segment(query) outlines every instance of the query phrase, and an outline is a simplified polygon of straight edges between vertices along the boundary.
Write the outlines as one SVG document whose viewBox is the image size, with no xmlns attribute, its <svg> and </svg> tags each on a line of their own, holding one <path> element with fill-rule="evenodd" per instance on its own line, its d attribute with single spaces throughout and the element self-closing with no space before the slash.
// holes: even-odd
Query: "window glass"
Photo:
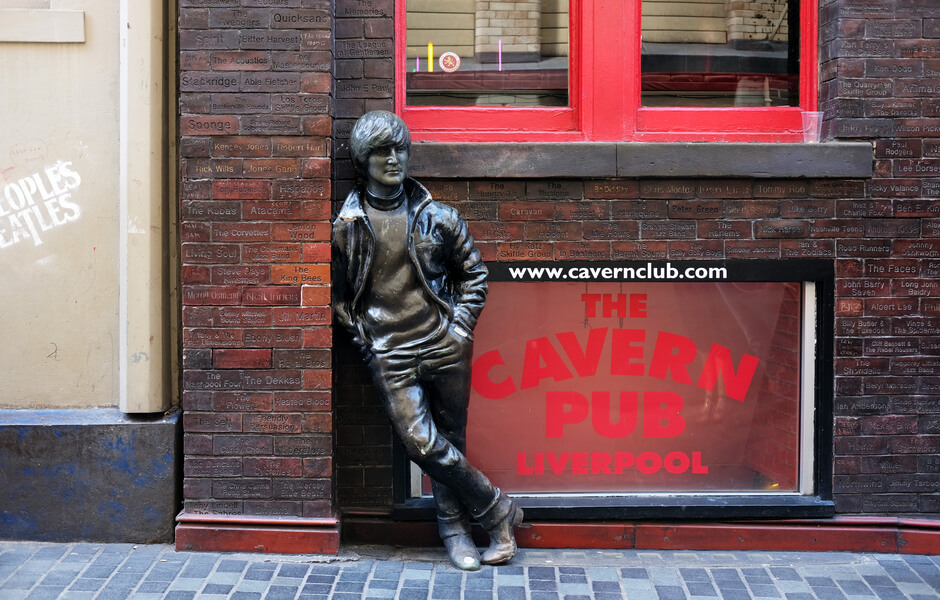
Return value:
<svg viewBox="0 0 940 600">
<path fill-rule="evenodd" d="M 544 281 L 537 284 L 491 282 L 486 308 L 475 331 L 474 379 L 467 438 L 467 455 L 502 489 L 515 493 L 800 492 L 800 419 L 802 284 L 794 282 L 573 283 Z"/>
<path fill-rule="evenodd" d="M 641 65 L 642 79 L 642 105 L 647 106 L 752 107 L 795 106 L 799 104 L 799 71 L 798 58 L 799 8 L 797 0 L 643 0 Z"/>
<path fill-rule="evenodd" d="M 406 0 L 406 104 L 410 106 L 485 106 L 538 107 L 569 106 L 568 0 L 520 0 L 512 2 L 504 0 Z"/>
</svg>

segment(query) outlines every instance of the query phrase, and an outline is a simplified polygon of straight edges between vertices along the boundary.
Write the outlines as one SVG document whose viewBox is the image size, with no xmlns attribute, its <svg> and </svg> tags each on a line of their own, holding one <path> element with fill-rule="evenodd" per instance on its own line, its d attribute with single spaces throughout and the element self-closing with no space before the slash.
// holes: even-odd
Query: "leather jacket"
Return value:
<svg viewBox="0 0 940 600">
<path fill-rule="evenodd" d="M 461 326 L 468 334 L 472 332 L 485 303 L 487 270 L 465 222 L 454 208 L 434 201 L 426 188 L 410 177 L 404 183 L 407 199 L 407 251 L 420 281 L 432 299 L 440 305 L 452 325 Z M 333 307 L 336 321 L 350 332 L 354 342 L 361 350 L 369 352 L 369 341 L 362 322 L 362 297 L 371 267 L 375 242 L 375 233 L 363 207 L 364 189 L 358 185 L 348 196 L 333 226 Z"/>
</svg>

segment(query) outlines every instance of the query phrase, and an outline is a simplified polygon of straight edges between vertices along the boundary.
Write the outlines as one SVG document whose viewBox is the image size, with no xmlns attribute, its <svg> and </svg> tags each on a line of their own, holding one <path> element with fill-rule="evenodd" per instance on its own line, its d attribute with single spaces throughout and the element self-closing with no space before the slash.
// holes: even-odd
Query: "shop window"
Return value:
<svg viewBox="0 0 940 600">
<path fill-rule="evenodd" d="M 828 495 L 829 442 L 825 424 L 830 418 L 830 399 L 819 396 L 826 366 L 820 363 L 829 325 L 817 321 L 831 297 L 831 266 L 803 262 L 770 279 L 761 268 L 733 261 L 714 265 L 699 263 L 550 265 L 531 281 L 532 264 L 493 264 L 487 306 L 475 331 L 473 379 L 466 454 L 496 485 L 536 506 L 565 505 L 558 498 L 602 499 L 608 505 L 667 494 L 686 499 L 735 496 L 782 506 Z M 429 482 L 413 471 L 409 495 L 417 500 L 430 494 Z"/>
<path fill-rule="evenodd" d="M 454 0 L 447 3 L 411 0 L 397 4 L 397 107 L 417 139 L 445 141 L 621 141 L 802 141 L 803 112 L 816 109 L 816 33 L 815 0 L 766 0 L 758 3 L 735 0 L 520 0 L 513 2 Z"/>
</svg>

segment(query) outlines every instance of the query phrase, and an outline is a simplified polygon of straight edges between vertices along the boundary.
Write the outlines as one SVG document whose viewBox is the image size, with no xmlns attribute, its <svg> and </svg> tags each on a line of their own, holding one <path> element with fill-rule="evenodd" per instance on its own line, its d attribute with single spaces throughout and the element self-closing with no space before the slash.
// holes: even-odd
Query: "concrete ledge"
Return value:
<svg viewBox="0 0 940 600">
<path fill-rule="evenodd" d="M 85 43 L 84 18 L 84 10 L 28 9 L 9 8 L 11 9 L 0 9 L 0 42 L 21 43 Z"/>
<path fill-rule="evenodd" d="M 181 434 L 179 412 L 151 417 L 138 417 L 124 414 L 115 409 L 25 410 L 0 410 L 0 482 L 0 538 L 58 542 L 80 541 L 142 543 L 170 542 L 173 538 L 174 520 L 179 507 L 178 462 Z"/>
<path fill-rule="evenodd" d="M 459 143 L 417 142 L 413 144 L 410 171 L 415 177 L 442 178 L 514 178 L 715 177 L 778 178 L 870 178 L 873 173 L 873 154 L 871 142 L 855 142 L 811 144 L 781 143 L 651 143 L 632 142 L 612 143 Z"/>
</svg>

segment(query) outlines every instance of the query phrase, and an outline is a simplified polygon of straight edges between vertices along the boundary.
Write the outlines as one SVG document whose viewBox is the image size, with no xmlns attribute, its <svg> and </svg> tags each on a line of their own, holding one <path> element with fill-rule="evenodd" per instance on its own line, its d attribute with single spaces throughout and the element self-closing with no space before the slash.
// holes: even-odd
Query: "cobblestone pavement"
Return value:
<svg viewBox="0 0 940 600">
<path fill-rule="evenodd" d="M 192 598 L 246 600 L 538 600 L 652 600 L 779 598 L 789 600 L 924 600 L 940 598 L 940 556 L 801 552 L 737 552 L 695 551 L 521 550 L 511 564 L 465 574 L 448 565 L 443 549 L 399 549 L 357 546 L 345 547 L 339 555 L 279 555 L 179 552 L 166 545 L 129 545 L 123 544 L 0 542 L 0 599 L 188 600 Z"/>
</svg>

